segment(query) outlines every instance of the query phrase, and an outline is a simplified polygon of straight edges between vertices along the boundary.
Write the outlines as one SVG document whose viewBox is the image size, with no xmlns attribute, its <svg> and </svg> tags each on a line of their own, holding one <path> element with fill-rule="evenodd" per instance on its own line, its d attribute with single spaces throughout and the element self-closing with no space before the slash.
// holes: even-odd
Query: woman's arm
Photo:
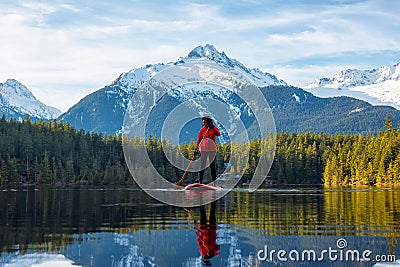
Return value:
<svg viewBox="0 0 400 267">
<path fill-rule="evenodd" d="M 220 132 L 218 128 L 214 125 L 214 132 L 216 136 L 220 136 Z"/>
</svg>

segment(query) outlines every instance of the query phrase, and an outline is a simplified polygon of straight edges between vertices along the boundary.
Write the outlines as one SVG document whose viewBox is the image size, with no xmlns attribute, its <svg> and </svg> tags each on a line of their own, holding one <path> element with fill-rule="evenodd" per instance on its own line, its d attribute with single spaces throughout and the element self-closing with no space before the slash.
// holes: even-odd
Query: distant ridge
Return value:
<svg viewBox="0 0 400 267">
<path fill-rule="evenodd" d="M 386 66 L 370 70 L 347 69 L 342 71 L 330 78 L 321 78 L 303 88 L 317 96 L 324 97 L 343 96 L 347 96 L 361 99 L 375 105 L 388 105 L 400 110 L 400 62 L 392 66 Z"/>
<path fill-rule="evenodd" d="M 62 112 L 56 108 L 48 106 L 37 100 L 30 90 L 25 86 L 16 80 L 14 79 L 8 79 L 4 84 L 0 83 L 0 113 L 5 114 L 7 118 L 15 118 L 21 120 L 26 114 L 35 119 L 43 119 L 47 120 L 54 119 L 58 118 Z"/>
</svg>

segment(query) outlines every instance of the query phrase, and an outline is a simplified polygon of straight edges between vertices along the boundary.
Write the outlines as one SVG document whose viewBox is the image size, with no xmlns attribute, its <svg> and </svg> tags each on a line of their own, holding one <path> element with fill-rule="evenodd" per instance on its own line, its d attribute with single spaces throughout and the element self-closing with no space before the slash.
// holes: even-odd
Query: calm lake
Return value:
<svg viewBox="0 0 400 267">
<path fill-rule="evenodd" d="M 186 209 L 167 205 L 154 200 L 140 189 L 124 187 L 109 188 L 93 187 L 70 187 L 62 188 L 40 187 L 23 187 L 0 190 L 0 241 L 1 249 L 0 266 L 213 266 L 374 266 L 378 260 L 388 260 L 393 255 L 400 260 L 400 188 L 333 188 L 293 186 L 262 188 L 250 194 L 246 189 L 236 189 L 215 203 L 201 207 Z"/>
</svg>

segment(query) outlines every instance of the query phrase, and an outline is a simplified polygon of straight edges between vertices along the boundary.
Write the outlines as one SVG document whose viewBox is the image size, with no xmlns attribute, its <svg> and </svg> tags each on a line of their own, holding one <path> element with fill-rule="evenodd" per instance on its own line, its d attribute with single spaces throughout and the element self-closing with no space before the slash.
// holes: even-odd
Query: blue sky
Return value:
<svg viewBox="0 0 400 267">
<path fill-rule="evenodd" d="M 111 82 L 123 72 L 151 63 L 170 62 L 186 55 L 196 46 L 208 43 L 249 67 L 257 67 L 278 77 L 295 86 L 304 86 L 318 78 L 331 76 L 343 69 L 352 68 L 369 69 L 400 62 L 400 1 L 394 0 L 339 0 L 315 1 L 307 0 L 297 1 L 291 0 L 259 1 L 255 0 L 235 1 L 149 1 L 63 0 L 37 1 L 1 0 L 0 5 L 0 83 L 11 77 L 24 84 L 43 102 L 65 111 L 83 97 Z"/>
</svg>

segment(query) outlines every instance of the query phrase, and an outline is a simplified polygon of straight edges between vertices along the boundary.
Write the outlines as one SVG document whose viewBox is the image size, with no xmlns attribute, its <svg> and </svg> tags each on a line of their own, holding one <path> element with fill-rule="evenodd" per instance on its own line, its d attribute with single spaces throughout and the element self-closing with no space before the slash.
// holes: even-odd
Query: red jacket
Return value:
<svg viewBox="0 0 400 267">
<path fill-rule="evenodd" d="M 220 245 L 216 244 L 217 235 L 216 230 L 216 224 L 212 224 L 208 225 L 207 224 L 203 224 L 197 227 L 196 228 L 196 232 L 197 240 L 199 248 L 201 255 L 205 258 L 210 258 L 218 255 L 220 250 Z"/>
<path fill-rule="evenodd" d="M 199 144 L 200 146 L 200 151 L 216 151 L 216 136 L 220 136 L 220 132 L 218 128 L 215 126 L 212 127 L 214 128 L 210 128 L 204 127 L 199 131 L 197 145 L 196 143 L 196 148 L 199 148 Z M 201 146 L 200 144 L 201 141 Z"/>
</svg>

